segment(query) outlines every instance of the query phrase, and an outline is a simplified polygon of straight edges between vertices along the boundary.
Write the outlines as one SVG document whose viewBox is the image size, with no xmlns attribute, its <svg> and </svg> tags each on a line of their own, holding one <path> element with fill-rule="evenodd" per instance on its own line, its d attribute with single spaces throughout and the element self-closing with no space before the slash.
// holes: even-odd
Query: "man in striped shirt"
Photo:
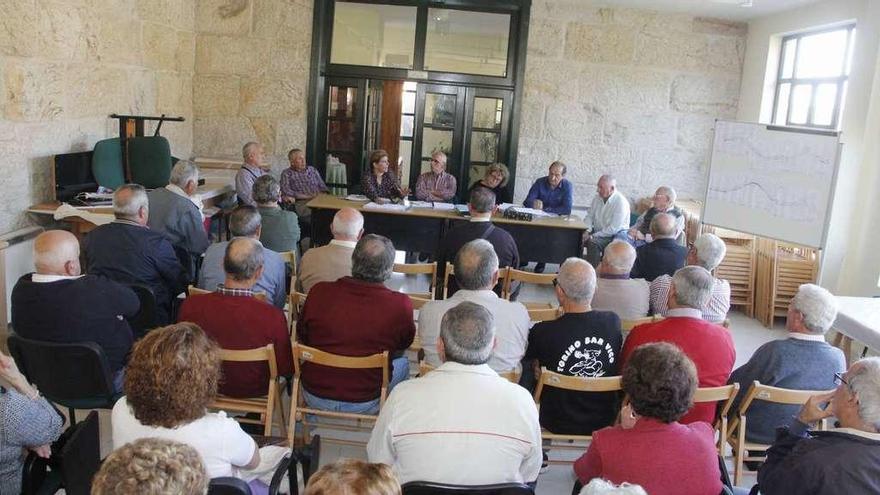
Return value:
<svg viewBox="0 0 880 495">
<path fill-rule="evenodd" d="M 456 178 L 445 171 L 447 158 L 445 154 L 441 151 L 436 151 L 432 154 L 431 165 L 430 163 L 431 170 L 420 175 L 417 180 L 415 189 L 416 200 L 434 202 L 448 202 L 452 200 L 455 195 L 457 183 Z"/>
<path fill-rule="evenodd" d="M 726 253 L 726 247 L 723 241 L 717 236 L 713 234 L 703 234 L 695 242 L 688 252 L 687 264 L 700 266 L 711 272 L 720 264 Z M 701 309 L 703 319 L 712 322 L 719 323 L 724 321 L 730 308 L 730 301 L 731 293 L 729 281 L 715 277 L 710 299 Z M 664 275 L 652 280 L 650 287 L 650 306 L 653 314 L 665 316 L 668 310 L 667 303 L 669 290 L 672 283 L 672 276 Z"/>
</svg>

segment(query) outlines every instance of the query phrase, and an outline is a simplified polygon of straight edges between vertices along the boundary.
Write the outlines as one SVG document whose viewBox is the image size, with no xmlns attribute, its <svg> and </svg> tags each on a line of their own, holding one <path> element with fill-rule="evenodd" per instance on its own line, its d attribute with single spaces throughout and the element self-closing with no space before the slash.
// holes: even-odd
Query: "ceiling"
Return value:
<svg viewBox="0 0 880 495">
<path fill-rule="evenodd" d="M 682 12 L 698 16 L 714 17 L 732 20 L 743 21 L 792 9 L 819 1 L 820 0 L 752 0 L 753 7 L 742 7 L 735 4 L 735 0 L 589 0 L 592 5 L 600 6 L 637 8 L 665 12 Z"/>
</svg>

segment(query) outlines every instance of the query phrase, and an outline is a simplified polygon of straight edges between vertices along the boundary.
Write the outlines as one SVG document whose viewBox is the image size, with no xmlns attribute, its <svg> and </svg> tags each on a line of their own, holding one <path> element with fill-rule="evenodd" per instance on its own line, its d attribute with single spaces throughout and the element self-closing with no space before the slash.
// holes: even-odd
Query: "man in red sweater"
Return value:
<svg viewBox="0 0 880 495">
<path fill-rule="evenodd" d="M 219 285 L 214 293 L 187 297 L 180 309 L 178 320 L 192 322 L 198 325 L 224 349 L 243 350 L 262 347 L 273 343 L 279 376 L 290 376 L 292 372 L 292 353 L 286 318 L 281 310 L 269 303 L 255 298 L 252 289 L 261 276 L 263 269 L 263 247 L 256 239 L 238 237 L 229 242 L 224 257 L 225 282 Z M 223 379 L 220 385 L 220 393 L 234 397 L 257 397 L 267 394 L 268 368 L 264 363 L 231 363 L 223 363 Z"/>
<path fill-rule="evenodd" d="M 696 365 L 699 383 L 699 387 L 712 387 L 725 385 L 731 373 L 735 360 L 735 348 L 729 332 L 724 327 L 702 320 L 702 309 L 710 298 L 714 284 L 714 277 L 705 269 L 698 266 L 688 266 L 675 271 L 668 297 L 668 312 L 666 318 L 660 322 L 641 325 L 633 329 L 625 341 L 622 353 L 622 363 L 623 367 L 632 353 L 639 345 L 655 342 L 667 342 L 677 345 Z M 715 417 L 716 403 L 697 404 L 679 421 L 684 424 L 699 421 L 713 422 Z"/>
<path fill-rule="evenodd" d="M 392 368 L 389 389 L 408 376 L 408 362 L 403 353 L 412 343 L 415 333 L 412 304 L 408 296 L 388 289 L 383 284 L 392 274 L 395 251 L 391 241 L 382 236 L 370 234 L 362 237 L 358 242 L 352 255 L 352 276 L 341 278 L 334 282 L 319 282 L 311 288 L 297 327 L 298 340 L 303 344 L 335 354 L 347 356 L 365 356 L 390 351 Z M 381 379 L 381 370 L 349 370 L 327 367 L 306 362 L 301 370 L 305 401 L 312 407 L 328 410 L 369 414 L 378 411 Z"/>
</svg>

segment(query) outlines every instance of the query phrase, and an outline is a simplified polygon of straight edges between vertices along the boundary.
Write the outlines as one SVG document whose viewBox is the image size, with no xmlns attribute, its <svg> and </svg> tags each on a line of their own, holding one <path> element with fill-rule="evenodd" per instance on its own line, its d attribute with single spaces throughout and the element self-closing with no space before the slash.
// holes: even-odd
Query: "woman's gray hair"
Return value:
<svg viewBox="0 0 880 495">
<path fill-rule="evenodd" d="M 368 282 L 379 283 L 385 282 L 391 275 L 394 263 L 395 251 L 393 244 L 389 239 L 383 236 L 374 234 L 366 234 L 357 243 L 352 255 L 352 277 Z"/>
<path fill-rule="evenodd" d="M 661 186 L 656 190 L 655 194 L 660 194 L 666 196 L 671 206 L 675 203 L 677 196 L 675 190 L 670 186 Z"/>
<path fill-rule="evenodd" d="M 468 290 L 478 290 L 491 288 L 493 277 L 499 266 L 499 261 L 492 244 L 483 239 L 477 239 L 467 243 L 460 249 L 455 258 L 454 265 L 455 280 L 461 288 Z"/>
<path fill-rule="evenodd" d="M 476 303 L 465 301 L 450 309 L 442 317 L 441 324 L 440 337 L 443 343 L 446 361 L 450 361 L 468 365 L 479 365 L 488 362 L 494 346 L 494 317 L 488 309 Z"/>
<path fill-rule="evenodd" d="M 231 240 L 226 248 L 224 258 L 224 270 L 226 274 L 236 281 L 245 281 L 252 278 L 264 263 L 263 249 L 260 242 L 249 237 L 236 237 Z"/>
<path fill-rule="evenodd" d="M 715 281 L 711 274 L 705 268 L 698 266 L 687 266 L 676 271 L 672 278 L 672 282 L 675 289 L 675 300 L 678 305 L 688 307 L 695 309 L 702 309 L 708 302 L 711 296 Z"/>
<path fill-rule="evenodd" d="M 259 204 L 274 203 L 278 202 L 281 196 L 280 185 L 277 179 L 270 175 L 263 175 L 256 179 L 252 189 L 254 201 Z"/>
<path fill-rule="evenodd" d="M 595 271 L 591 265 L 586 261 L 580 258 L 574 257 L 570 257 L 564 261 L 559 270 L 557 277 L 558 283 L 568 298 L 574 302 L 580 304 L 589 304 L 592 300 L 596 287 L 596 276 Z"/>
<path fill-rule="evenodd" d="M 182 160 L 177 162 L 172 169 L 169 182 L 181 188 L 185 188 L 186 184 L 191 181 L 198 184 L 199 174 L 199 170 L 195 164 L 186 160 Z"/>
<path fill-rule="evenodd" d="M 696 239 L 693 246 L 696 251 L 696 256 L 698 264 L 709 271 L 713 270 L 722 262 L 726 252 L 726 246 L 724 242 L 721 238 L 714 234 L 707 233 L 700 236 Z"/>
<path fill-rule="evenodd" d="M 837 301 L 829 291 L 815 284 L 801 284 L 791 302 L 792 307 L 803 316 L 804 327 L 814 334 L 825 334 L 830 328 L 836 319 L 838 311 Z"/>
<path fill-rule="evenodd" d="M 848 386 L 858 400 L 859 417 L 864 421 L 880 431 L 880 357 L 869 357 L 860 360 L 853 364 L 847 375 Z"/>
<path fill-rule="evenodd" d="M 144 187 L 139 184 L 126 184 L 117 188 L 114 192 L 112 201 L 114 216 L 119 219 L 133 220 L 137 218 L 139 210 L 142 208 L 149 210 L 149 200 Z"/>
<path fill-rule="evenodd" d="M 582 488 L 579 495 L 647 495 L 647 493 L 640 485 L 630 484 L 626 482 L 616 486 L 610 482 L 600 478 L 594 478 L 591 482 Z"/>
</svg>

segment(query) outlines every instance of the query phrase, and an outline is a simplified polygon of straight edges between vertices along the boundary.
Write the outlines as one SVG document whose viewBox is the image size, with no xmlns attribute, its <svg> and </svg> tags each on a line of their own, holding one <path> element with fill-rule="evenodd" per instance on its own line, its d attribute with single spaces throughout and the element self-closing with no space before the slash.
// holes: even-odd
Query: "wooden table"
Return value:
<svg viewBox="0 0 880 495">
<path fill-rule="evenodd" d="M 364 202 L 350 201 L 330 195 L 320 195 L 307 204 L 312 210 L 312 244 L 317 245 L 327 244 L 332 238 L 330 227 L 335 212 L 347 206 L 361 211 L 365 220 L 364 231 L 389 237 L 397 250 L 435 253 L 444 234 L 454 223 L 468 220 L 454 211 L 446 211 L 423 208 L 411 208 L 405 211 L 364 210 Z M 572 217 L 571 221 L 563 217 L 539 217 L 530 222 L 508 219 L 500 215 L 494 215 L 492 222 L 510 233 L 516 242 L 522 261 L 560 263 L 567 258 L 581 255 L 582 236 L 587 227 L 580 218 Z"/>
<path fill-rule="evenodd" d="M 853 339 L 876 351 L 880 351 L 880 298 L 836 296 L 839 306 L 838 316 L 832 327 L 838 334 L 834 343 L 842 349 L 849 366 Z"/>
<path fill-rule="evenodd" d="M 206 178 L 205 185 L 199 186 L 198 191 L 205 208 L 210 207 L 220 203 L 226 196 L 234 192 L 234 187 L 229 180 Z M 81 239 L 83 235 L 95 228 L 96 224 L 83 218 L 72 216 L 61 220 L 69 225 L 72 233 Z M 37 215 L 54 216 L 55 210 L 62 204 L 58 201 L 51 201 L 31 206 L 26 211 Z M 77 208 L 92 213 L 112 215 L 112 206 L 99 206 L 88 208 Z"/>
</svg>

